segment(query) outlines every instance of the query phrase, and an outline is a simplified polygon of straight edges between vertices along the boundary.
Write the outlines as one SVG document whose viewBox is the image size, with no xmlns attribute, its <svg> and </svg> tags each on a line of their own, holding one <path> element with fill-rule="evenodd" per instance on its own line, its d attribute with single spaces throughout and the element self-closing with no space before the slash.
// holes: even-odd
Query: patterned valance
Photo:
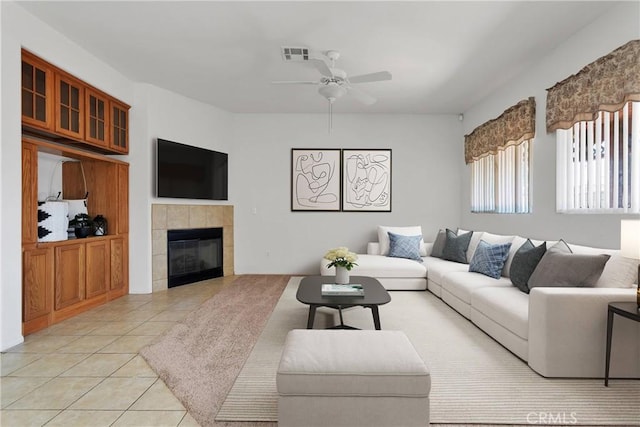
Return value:
<svg viewBox="0 0 640 427">
<path fill-rule="evenodd" d="M 640 101 L 640 40 L 632 40 L 621 47 L 591 63 L 575 74 L 558 83 L 547 91 L 546 122 L 547 132 L 569 128 L 579 121 L 594 120 L 598 111 L 616 112 L 628 101 Z"/>
<path fill-rule="evenodd" d="M 465 162 L 468 164 L 485 156 L 491 154 L 496 154 L 498 150 L 502 150 L 511 145 L 517 145 L 527 140 L 532 139 L 535 135 L 535 99 L 531 97 L 505 110 L 502 115 L 479 126 L 470 135 L 465 135 Z"/>
</svg>

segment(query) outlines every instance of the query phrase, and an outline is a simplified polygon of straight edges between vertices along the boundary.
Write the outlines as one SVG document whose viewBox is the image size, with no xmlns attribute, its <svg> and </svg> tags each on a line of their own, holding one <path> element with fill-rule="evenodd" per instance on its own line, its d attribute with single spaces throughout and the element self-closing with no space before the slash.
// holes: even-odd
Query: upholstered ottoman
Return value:
<svg viewBox="0 0 640 427">
<path fill-rule="evenodd" d="M 278 426 L 425 426 L 429 424 L 429 395 L 431 383 L 429 370 L 404 333 L 400 331 L 306 330 L 293 330 L 288 333 L 277 373 L 278 407 Z"/>
</svg>

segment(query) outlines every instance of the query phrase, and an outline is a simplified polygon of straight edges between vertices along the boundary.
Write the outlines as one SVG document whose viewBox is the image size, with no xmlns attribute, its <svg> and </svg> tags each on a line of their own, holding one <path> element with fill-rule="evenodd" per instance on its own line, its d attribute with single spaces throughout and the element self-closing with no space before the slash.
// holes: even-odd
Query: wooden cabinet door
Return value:
<svg viewBox="0 0 640 427">
<path fill-rule="evenodd" d="M 118 204 L 117 227 L 117 234 L 127 234 L 129 230 L 129 165 L 125 164 L 117 164 L 117 196 Z"/>
<path fill-rule="evenodd" d="M 37 146 L 24 142 L 22 144 L 22 243 L 33 243 L 37 242 L 37 212 L 38 208 L 37 199 L 38 153 Z"/>
<path fill-rule="evenodd" d="M 22 75 L 21 79 L 22 119 L 23 124 L 48 130 L 53 130 L 53 70 L 43 61 L 28 52 L 22 50 Z"/>
<path fill-rule="evenodd" d="M 86 244 L 86 299 L 102 294 L 106 292 L 110 282 L 110 246 L 108 240 L 91 241 Z"/>
<path fill-rule="evenodd" d="M 111 290 L 116 290 L 126 288 L 128 285 L 128 236 L 123 236 L 125 237 L 111 239 Z"/>
<path fill-rule="evenodd" d="M 44 249 L 35 249 L 25 250 L 23 254 L 23 321 L 27 322 L 50 313 L 52 309 L 53 273 L 53 248 L 46 248 Z"/>
<path fill-rule="evenodd" d="M 60 134 L 72 138 L 80 140 L 84 139 L 84 106 L 85 102 L 84 95 L 84 84 L 78 80 L 70 76 L 60 72 L 55 75 L 56 86 L 55 101 L 55 113 L 56 118 L 55 123 L 55 131 Z"/>
<path fill-rule="evenodd" d="M 84 300 L 85 296 L 85 243 L 78 244 L 59 246 L 55 248 L 55 264 L 54 268 L 55 272 L 54 288 L 55 296 L 55 310 L 59 310 Z"/>
<path fill-rule="evenodd" d="M 112 99 L 110 103 L 111 107 L 110 112 L 110 120 L 111 124 L 110 131 L 110 148 L 115 151 L 127 154 L 129 149 L 128 140 L 128 106 Z"/>
<path fill-rule="evenodd" d="M 87 88 L 85 91 L 85 140 L 98 146 L 107 147 L 109 139 L 109 113 L 110 111 L 108 98 L 91 89 Z"/>
</svg>

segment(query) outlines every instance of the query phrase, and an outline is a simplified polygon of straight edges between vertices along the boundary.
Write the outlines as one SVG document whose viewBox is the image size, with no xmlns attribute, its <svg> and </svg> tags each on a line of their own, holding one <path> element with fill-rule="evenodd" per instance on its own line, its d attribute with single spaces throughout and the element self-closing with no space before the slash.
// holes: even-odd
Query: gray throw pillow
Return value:
<svg viewBox="0 0 640 427">
<path fill-rule="evenodd" d="M 446 241 L 443 253 L 443 259 L 461 263 L 467 263 L 466 253 L 473 233 L 474 232 L 470 232 L 457 236 L 456 233 L 449 229 L 446 229 Z"/>
<path fill-rule="evenodd" d="M 432 249 L 431 256 L 439 258 L 443 258 L 443 252 L 446 241 L 446 234 L 445 230 L 440 229 L 434 242 Z"/>
<path fill-rule="evenodd" d="M 546 252 L 546 242 L 544 242 L 536 248 L 529 238 L 517 251 L 514 255 L 509 272 L 512 284 L 518 288 L 521 292 L 529 293 L 528 282 L 536 267 Z"/>
<path fill-rule="evenodd" d="M 567 244 L 562 239 L 559 243 L 548 249 L 538 264 L 528 281 L 528 287 L 530 290 L 536 287 L 593 287 L 602 273 L 604 267 L 610 256 L 606 254 L 596 255 L 575 254 L 571 253 Z"/>
</svg>

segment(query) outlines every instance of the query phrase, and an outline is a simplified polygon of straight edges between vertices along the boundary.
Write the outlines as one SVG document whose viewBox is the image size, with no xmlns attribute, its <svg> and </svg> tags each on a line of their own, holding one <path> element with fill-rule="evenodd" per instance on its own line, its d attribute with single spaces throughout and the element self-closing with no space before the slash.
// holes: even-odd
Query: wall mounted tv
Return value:
<svg viewBox="0 0 640 427">
<path fill-rule="evenodd" d="M 156 150 L 156 197 L 222 200 L 228 200 L 228 154 L 178 143 L 158 138 Z"/>
</svg>

